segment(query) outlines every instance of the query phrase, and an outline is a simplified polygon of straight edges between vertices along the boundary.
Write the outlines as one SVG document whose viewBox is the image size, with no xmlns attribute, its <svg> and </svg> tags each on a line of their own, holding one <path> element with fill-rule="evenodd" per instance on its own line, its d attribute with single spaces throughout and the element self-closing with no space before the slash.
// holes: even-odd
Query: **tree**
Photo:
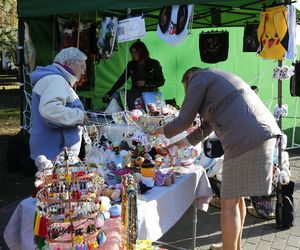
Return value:
<svg viewBox="0 0 300 250">
<path fill-rule="evenodd" d="M 17 1 L 15 0 L 0 0 L 0 50 L 5 53 L 11 62 L 16 63 L 17 45 L 17 33 L 18 28 L 17 13 Z"/>
</svg>

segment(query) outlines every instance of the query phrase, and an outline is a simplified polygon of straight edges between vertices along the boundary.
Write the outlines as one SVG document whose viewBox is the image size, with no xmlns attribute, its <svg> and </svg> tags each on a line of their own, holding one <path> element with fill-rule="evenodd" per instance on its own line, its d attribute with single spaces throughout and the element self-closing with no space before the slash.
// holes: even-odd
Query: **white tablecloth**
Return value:
<svg viewBox="0 0 300 250">
<path fill-rule="evenodd" d="M 166 232 L 180 219 L 196 198 L 198 199 L 198 208 L 206 211 L 208 207 L 208 204 L 212 196 L 212 193 L 208 179 L 203 168 L 198 166 L 191 166 L 187 168 L 181 167 L 180 170 L 183 171 L 183 176 L 177 179 L 175 183 L 168 187 L 164 186 L 160 187 L 155 187 L 143 195 L 139 196 L 138 207 L 139 229 L 139 239 L 148 239 L 153 241 L 157 240 Z"/>
<path fill-rule="evenodd" d="M 34 240 L 33 224 L 34 220 L 34 215 L 36 208 L 36 204 L 35 206 L 36 199 L 30 197 L 21 201 L 15 210 L 8 223 L 5 229 L 4 234 L 4 238 L 6 243 L 11 250 L 31 250 L 35 249 Z"/>
<path fill-rule="evenodd" d="M 193 202 L 195 198 L 199 198 L 199 208 L 202 208 L 203 202 L 208 206 L 209 199 L 212 195 L 208 179 L 202 167 L 196 166 L 192 166 L 188 168 L 183 168 L 183 176 L 177 179 L 175 184 L 168 187 L 155 187 L 153 188 L 143 195 L 139 197 L 138 206 L 139 228 L 139 239 L 148 239 L 154 241 L 158 239 L 176 223 Z M 35 207 L 35 199 L 31 198 L 25 199 L 18 205 L 5 229 L 4 238 L 8 246 L 12 250 L 35 250 L 34 241 L 33 226 Z"/>
</svg>

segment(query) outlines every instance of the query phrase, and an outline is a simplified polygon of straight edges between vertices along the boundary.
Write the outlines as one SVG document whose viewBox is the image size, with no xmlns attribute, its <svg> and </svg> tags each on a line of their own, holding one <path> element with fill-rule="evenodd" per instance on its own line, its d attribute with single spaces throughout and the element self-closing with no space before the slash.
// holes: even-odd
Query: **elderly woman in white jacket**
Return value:
<svg viewBox="0 0 300 250">
<path fill-rule="evenodd" d="M 31 74 L 31 80 L 33 85 L 32 96 L 31 122 L 32 126 L 30 132 L 30 147 L 31 157 L 34 161 L 40 155 L 45 155 L 47 159 L 54 160 L 56 155 L 62 151 L 64 147 L 67 147 L 77 154 L 79 154 L 82 136 L 82 125 L 88 121 L 88 117 L 78 96 L 73 89 L 74 86 L 86 69 L 86 55 L 76 48 L 71 47 L 62 50 L 55 56 L 53 64 L 43 67 L 37 67 L 35 71 Z"/>
</svg>

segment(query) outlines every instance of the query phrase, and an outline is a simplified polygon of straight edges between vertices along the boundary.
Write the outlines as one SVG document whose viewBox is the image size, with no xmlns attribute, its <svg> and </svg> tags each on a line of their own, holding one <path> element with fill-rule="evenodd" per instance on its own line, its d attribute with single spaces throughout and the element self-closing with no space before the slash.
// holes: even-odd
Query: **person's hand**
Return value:
<svg viewBox="0 0 300 250">
<path fill-rule="evenodd" d="M 106 95 L 102 97 L 102 101 L 105 103 L 111 102 L 109 101 L 113 98 L 108 94 L 106 94 Z"/>
<path fill-rule="evenodd" d="M 137 87 L 141 87 L 145 86 L 145 80 L 138 80 L 136 83 Z"/>
<path fill-rule="evenodd" d="M 84 116 L 83 125 L 86 125 L 89 121 L 89 117 L 87 113 L 84 113 Z"/>
</svg>

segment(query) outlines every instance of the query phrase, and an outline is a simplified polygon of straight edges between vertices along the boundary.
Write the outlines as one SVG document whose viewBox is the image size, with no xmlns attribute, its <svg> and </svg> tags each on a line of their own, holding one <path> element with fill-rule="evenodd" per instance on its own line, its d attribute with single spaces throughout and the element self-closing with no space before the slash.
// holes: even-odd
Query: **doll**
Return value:
<svg viewBox="0 0 300 250">
<path fill-rule="evenodd" d="M 174 172 L 171 172 L 163 173 L 159 170 L 156 171 L 155 180 L 155 185 L 158 186 L 163 186 L 161 185 L 169 186 L 176 181 L 176 176 Z"/>
<path fill-rule="evenodd" d="M 147 106 L 148 112 L 150 116 L 159 116 L 161 113 L 157 108 L 155 104 L 153 103 L 149 103 Z"/>
</svg>

